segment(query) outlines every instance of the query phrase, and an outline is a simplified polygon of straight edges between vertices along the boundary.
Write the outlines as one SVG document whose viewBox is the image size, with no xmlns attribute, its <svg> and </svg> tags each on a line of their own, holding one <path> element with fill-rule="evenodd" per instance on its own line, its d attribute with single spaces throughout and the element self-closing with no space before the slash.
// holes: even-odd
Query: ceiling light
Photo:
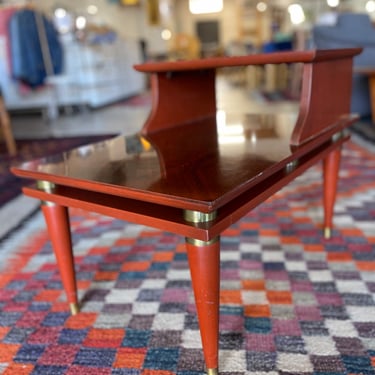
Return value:
<svg viewBox="0 0 375 375">
<path fill-rule="evenodd" d="M 295 25 L 297 25 L 303 23 L 305 20 L 305 15 L 302 6 L 299 4 L 292 4 L 288 6 L 288 11 L 290 15 L 291 22 Z"/>
<path fill-rule="evenodd" d="M 337 7 L 339 5 L 340 1 L 341 0 L 327 0 L 327 5 L 331 7 Z"/>
<path fill-rule="evenodd" d="M 257 3 L 256 7 L 259 12 L 263 12 L 267 10 L 267 4 L 264 2 L 261 2 Z"/>
<path fill-rule="evenodd" d="M 221 12 L 223 9 L 223 0 L 189 0 L 189 9 L 192 14 L 201 14 L 214 13 Z"/>
<path fill-rule="evenodd" d="M 98 12 L 98 7 L 95 5 L 89 5 L 87 8 L 87 13 L 91 15 L 96 15 Z"/>
<path fill-rule="evenodd" d="M 65 9 L 61 8 L 56 8 L 54 12 L 55 17 L 58 18 L 63 18 L 65 17 L 67 13 Z"/>
<path fill-rule="evenodd" d="M 366 10 L 366 11 L 370 13 L 375 11 L 375 2 L 374 0 L 370 0 L 368 1 L 367 2 L 365 6 Z"/>
<path fill-rule="evenodd" d="M 81 16 L 78 16 L 76 19 L 76 28 L 80 30 L 84 29 L 86 26 L 86 22 L 87 22 L 85 17 Z"/>
<path fill-rule="evenodd" d="M 163 31 L 162 29 L 161 36 L 163 40 L 170 40 L 172 36 L 172 34 L 170 30 L 168 29 L 164 29 Z"/>
</svg>

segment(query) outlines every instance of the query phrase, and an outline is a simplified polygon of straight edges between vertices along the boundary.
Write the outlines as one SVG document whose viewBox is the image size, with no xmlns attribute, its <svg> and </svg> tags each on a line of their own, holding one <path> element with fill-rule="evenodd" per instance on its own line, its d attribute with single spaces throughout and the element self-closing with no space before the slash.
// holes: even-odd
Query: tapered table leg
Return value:
<svg viewBox="0 0 375 375">
<path fill-rule="evenodd" d="M 186 244 L 189 264 L 197 311 L 204 356 L 208 375 L 217 375 L 218 371 L 219 321 L 219 305 L 220 283 L 220 239 L 218 237 L 210 241 L 202 241 L 190 238 L 186 238 Z"/>
<path fill-rule="evenodd" d="M 338 148 L 330 153 L 323 161 L 324 194 L 324 237 L 328 240 L 331 236 L 331 232 L 333 220 L 333 213 L 334 207 L 337 191 L 337 187 L 339 170 L 339 166 L 341 157 L 341 148 Z"/>
<path fill-rule="evenodd" d="M 62 206 L 51 202 L 42 202 L 42 210 L 44 215 L 52 245 L 55 254 L 63 285 L 65 291 L 72 315 L 79 313 L 77 291 L 72 246 L 68 211 L 67 207 Z M 47 191 L 53 189 L 53 185 L 46 183 L 42 183 L 38 186 Z"/>
<path fill-rule="evenodd" d="M 188 238 L 186 241 L 189 264 L 195 298 L 204 355 L 206 365 L 209 375 L 216 374 L 218 367 L 218 347 L 219 325 L 219 315 L 220 263 L 220 243 L 219 238 L 212 243 L 206 243 L 202 242 L 198 244 L 195 241 Z"/>
<path fill-rule="evenodd" d="M 62 281 L 70 308 L 73 315 L 79 312 L 74 265 L 70 232 L 69 218 L 67 208 L 59 205 L 51 204 L 43 204 L 42 209 L 47 225 L 48 231 L 56 258 Z"/>
</svg>

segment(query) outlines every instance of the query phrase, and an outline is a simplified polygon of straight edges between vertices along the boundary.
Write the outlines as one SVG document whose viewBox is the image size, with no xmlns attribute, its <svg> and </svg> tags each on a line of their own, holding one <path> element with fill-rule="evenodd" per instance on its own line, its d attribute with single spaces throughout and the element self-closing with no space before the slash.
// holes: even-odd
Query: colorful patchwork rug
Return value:
<svg viewBox="0 0 375 375">
<path fill-rule="evenodd" d="M 221 269 L 220 372 L 227 375 L 345 375 L 352 374 L 375 375 L 375 155 L 350 142 L 344 149 L 332 240 L 324 240 L 322 236 L 321 179 L 320 165 L 312 168 L 222 234 Z M 204 365 L 183 237 L 76 209 L 70 212 L 78 283 L 82 312 L 75 316 L 69 314 L 52 251 L 40 212 L 36 214 L 17 232 L 1 244 L 0 287 L 0 374 L 7 375 L 193 375 L 204 374 Z"/>
</svg>

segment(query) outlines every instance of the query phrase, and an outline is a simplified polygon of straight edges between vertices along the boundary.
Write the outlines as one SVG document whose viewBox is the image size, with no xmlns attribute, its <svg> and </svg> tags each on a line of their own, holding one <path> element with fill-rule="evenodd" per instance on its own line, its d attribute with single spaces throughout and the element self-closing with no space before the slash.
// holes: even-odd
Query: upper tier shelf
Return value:
<svg viewBox="0 0 375 375">
<path fill-rule="evenodd" d="M 16 175 L 55 184 L 53 194 L 30 187 L 23 190 L 27 195 L 63 205 L 84 208 L 168 230 L 172 229 L 181 235 L 207 241 L 220 234 L 223 230 L 311 166 L 342 146 L 348 138 L 342 130 L 349 126 L 354 117 L 349 114 L 352 74 L 352 59 L 361 49 L 338 51 L 312 51 L 250 56 L 244 58 L 199 60 L 186 62 L 164 63 L 154 65 L 152 76 L 153 104 L 152 112 L 141 134 L 116 138 L 108 141 L 81 147 L 62 154 L 25 162 L 11 170 Z M 230 112 L 225 120 L 216 115 L 215 88 L 215 71 L 218 66 L 235 66 L 242 62 L 281 62 L 302 60 L 304 65 L 303 84 L 299 117 L 282 118 L 279 113 L 268 116 L 245 113 L 239 118 L 230 119 Z M 198 227 L 186 222 L 180 210 L 189 210 L 207 213 L 219 212 L 213 226 L 203 223 Z M 241 140 L 227 136 L 241 124 Z M 172 75 L 166 67 L 178 68 Z M 187 64 L 193 69 L 179 70 Z"/>
<path fill-rule="evenodd" d="M 349 48 L 351 49 L 329 50 L 318 50 L 296 51 L 281 52 L 262 54 L 255 54 L 243 56 L 223 57 L 216 57 L 192 60 L 183 60 L 159 62 L 149 62 L 142 64 L 138 64 L 133 67 L 140 72 L 150 73 L 167 72 L 212 69 L 227 67 L 254 65 L 279 64 L 286 63 L 308 63 L 331 60 L 342 59 L 346 57 L 350 58 L 362 51 L 362 48 Z"/>
<path fill-rule="evenodd" d="M 151 80 L 153 99 L 152 111 L 148 120 L 143 127 L 143 134 L 145 135 L 199 120 L 206 117 L 215 116 L 216 110 L 215 79 L 216 69 L 226 67 L 290 63 L 303 63 L 302 88 L 301 92 L 299 116 L 290 139 L 290 145 L 299 146 L 315 138 L 336 132 L 342 125 L 343 115 L 347 119 L 350 109 L 352 78 L 352 58 L 362 52 L 362 48 L 351 48 L 353 49 L 293 51 L 232 57 L 220 57 L 192 60 L 157 62 L 148 62 L 144 64 L 134 66 L 137 70 L 146 73 L 151 73 Z"/>
</svg>

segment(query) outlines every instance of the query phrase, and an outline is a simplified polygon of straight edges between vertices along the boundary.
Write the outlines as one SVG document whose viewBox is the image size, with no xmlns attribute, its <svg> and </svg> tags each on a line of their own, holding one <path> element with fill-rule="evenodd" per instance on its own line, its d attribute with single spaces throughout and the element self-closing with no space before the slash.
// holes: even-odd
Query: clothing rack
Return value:
<svg viewBox="0 0 375 375">
<path fill-rule="evenodd" d="M 41 46 L 44 64 L 47 73 L 47 77 L 53 75 L 53 67 L 51 59 L 51 54 L 49 49 L 48 42 L 46 37 L 46 33 L 41 14 L 37 9 L 35 5 L 33 0 L 23 0 L 19 1 L 4 1 L 5 4 L 9 3 L 8 6 L 17 8 L 22 9 L 29 9 L 36 10 L 35 15 L 36 22 L 40 44 Z"/>
<path fill-rule="evenodd" d="M 34 14 L 38 40 L 40 45 L 43 64 L 45 69 L 46 79 L 54 75 L 54 71 L 51 53 L 43 20 L 42 12 L 38 10 L 33 1 L 29 0 L 24 1 L 6 1 L 0 4 L 0 12 L 4 10 L 14 9 L 14 12 L 24 9 L 28 9 L 35 10 Z M 48 91 L 48 99 L 46 96 L 44 106 L 41 102 L 41 107 L 44 117 L 48 120 L 55 119 L 58 115 L 58 104 L 57 91 L 54 85 L 50 81 L 45 91 Z M 6 94 L 7 89 L 3 82 L 0 83 L 4 91 L 5 100 L 6 104 L 12 109 L 18 105 L 9 99 Z M 3 73 L 10 75 L 7 83 L 11 84 L 12 79 L 11 74 L 12 68 L 10 63 L 6 70 L 5 68 Z M 43 101 L 41 93 L 39 92 L 36 99 L 36 103 L 32 103 L 30 107 L 37 107 L 39 102 Z M 7 53 L 10 57 L 11 53 L 10 40 L 8 40 Z M 16 94 L 17 89 L 14 89 L 12 94 Z M 20 95 L 23 99 L 25 99 L 25 95 Z"/>
</svg>

